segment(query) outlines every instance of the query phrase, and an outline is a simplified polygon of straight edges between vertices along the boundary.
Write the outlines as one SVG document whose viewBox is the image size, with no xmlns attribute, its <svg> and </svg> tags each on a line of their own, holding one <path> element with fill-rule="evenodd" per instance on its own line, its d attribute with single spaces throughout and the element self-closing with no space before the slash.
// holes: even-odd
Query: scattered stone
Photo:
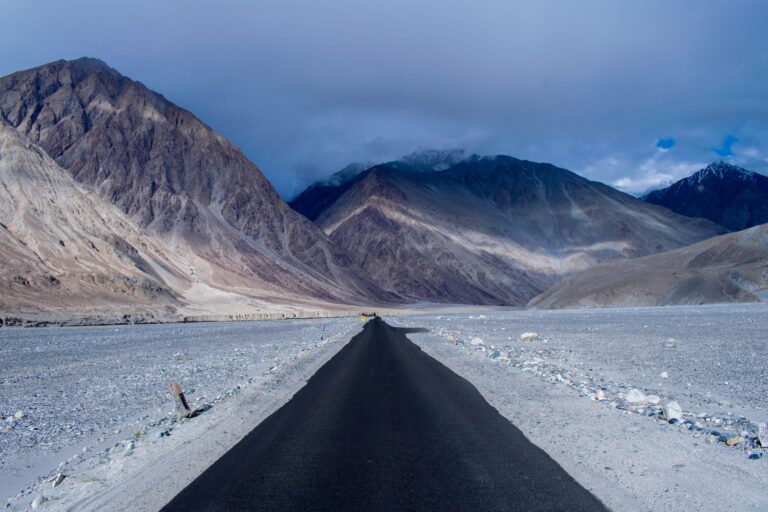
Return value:
<svg viewBox="0 0 768 512">
<path fill-rule="evenodd" d="M 668 421 L 670 421 L 674 419 L 678 420 L 682 420 L 682 411 L 681 407 L 678 402 L 674 401 L 670 401 L 662 407 L 662 417 Z"/>
<path fill-rule="evenodd" d="M 749 454 L 748 458 L 754 460 L 761 459 L 763 456 L 764 455 L 762 451 L 754 451 Z"/>
<path fill-rule="evenodd" d="M 768 448 L 768 425 L 765 423 L 760 423 L 756 426 L 758 426 L 758 435 L 757 435 L 760 446 L 764 448 Z"/>
<path fill-rule="evenodd" d="M 58 473 L 56 476 L 51 479 L 52 487 L 55 488 L 59 486 L 64 480 L 67 476 L 62 473 Z"/>
<path fill-rule="evenodd" d="M 630 403 L 634 404 L 641 403 L 646 403 L 647 399 L 645 394 L 639 390 L 634 388 L 628 392 L 626 396 L 626 400 Z"/>
<path fill-rule="evenodd" d="M 470 345 L 475 346 L 482 346 L 483 344 L 483 340 L 477 336 L 470 341 Z"/>
<path fill-rule="evenodd" d="M 43 495 L 39 495 L 41 496 L 38 496 L 32 501 L 31 506 L 32 509 L 37 509 L 41 506 L 47 501 L 47 497 Z"/>
<path fill-rule="evenodd" d="M 24 412 L 20 410 L 14 414 L 14 416 L 16 420 L 20 420 L 24 418 L 25 416 Z"/>
<path fill-rule="evenodd" d="M 537 333 L 533 332 L 526 332 L 522 334 L 521 333 L 520 339 L 523 341 L 535 341 L 539 339 L 539 335 Z"/>
<path fill-rule="evenodd" d="M 603 401 L 606 400 L 606 396 L 603 390 L 601 389 L 599 389 L 594 396 L 594 399 L 599 401 Z"/>
<path fill-rule="evenodd" d="M 662 373 L 661 371 L 660 378 L 663 379 L 668 379 L 669 377 L 668 372 L 664 371 Z"/>
<path fill-rule="evenodd" d="M 726 444 L 729 446 L 736 446 L 734 445 L 741 444 L 744 440 L 743 436 L 737 435 L 727 439 Z"/>
<path fill-rule="evenodd" d="M 656 395 L 647 395 L 646 398 L 646 402 L 652 405 L 656 405 L 660 403 L 660 397 Z"/>
</svg>

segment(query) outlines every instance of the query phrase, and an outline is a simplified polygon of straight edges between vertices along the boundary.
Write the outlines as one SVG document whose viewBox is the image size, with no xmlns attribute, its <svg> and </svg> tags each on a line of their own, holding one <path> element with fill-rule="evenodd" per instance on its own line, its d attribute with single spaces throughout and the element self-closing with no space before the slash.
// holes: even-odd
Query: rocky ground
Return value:
<svg viewBox="0 0 768 512">
<path fill-rule="evenodd" d="M 765 429 L 767 368 L 764 357 L 764 333 L 768 331 L 768 305 L 755 305 L 564 311 L 523 311 L 466 315 L 429 315 L 392 319 L 402 325 L 426 327 L 431 333 L 409 335 L 428 353 L 476 385 L 486 399 L 581 482 L 616 510 L 766 510 L 768 503 L 764 490 L 768 480 L 768 435 Z"/>
<path fill-rule="evenodd" d="M 340 348 L 344 337 L 362 324 L 355 318 L 255 322 L 43 329 L 3 328 L 0 332 L 0 456 L 1 490 L 9 508 L 24 510 L 40 497 L 50 509 L 86 508 L 83 496 L 94 496 L 145 469 L 147 463 L 167 455 L 171 445 L 190 444 L 193 439 L 207 440 L 204 454 L 196 458 L 197 464 L 184 464 L 192 478 L 229 443 L 237 442 L 238 427 L 246 434 L 258 419 L 290 397 L 326 358 Z M 210 410 L 192 420 L 179 420 L 168 387 L 171 380 L 180 383 L 193 407 L 212 406 Z M 65 474 L 64 480 L 54 488 L 47 480 Z M 157 506 L 164 497 L 155 495 L 148 503 Z M 233 402 L 247 403 L 248 411 L 232 406 Z M 170 490 L 154 481 L 160 492 Z M 210 440 L 223 428 L 215 443 Z"/>
</svg>

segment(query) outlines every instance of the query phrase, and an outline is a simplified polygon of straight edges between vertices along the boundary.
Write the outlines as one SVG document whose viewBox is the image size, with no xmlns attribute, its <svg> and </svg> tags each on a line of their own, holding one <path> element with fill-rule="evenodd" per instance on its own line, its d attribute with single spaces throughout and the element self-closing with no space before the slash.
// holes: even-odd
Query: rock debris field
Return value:
<svg viewBox="0 0 768 512">
<path fill-rule="evenodd" d="M 475 385 L 487 401 L 613 510 L 768 511 L 768 439 L 764 424 L 768 418 L 768 366 L 765 355 L 768 329 L 768 304 L 641 308 L 434 314 L 392 318 L 393 325 L 427 328 L 427 333 L 408 335 L 424 351 Z"/>
<path fill-rule="evenodd" d="M 768 414 L 768 365 L 766 361 L 768 326 L 768 307 L 764 305 L 646 308 L 626 310 L 533 311 L 454 316 L 444 315 L 408 318 L 406 323 L 424 327 L 462 350 L 481 354 L 493 363 L 510 365 L 553 384 L 570 387 L 582 397 L 603 402 L 605 406 L 644 416 L 704 438 L 709 443 L 721 443 L 742 450 L 751 460 L 768 456 L 768 431 L 765 424 Z M 536 326 L 538 332 L 522 330 Z"/>
<path fill-rule="evenodd" d="M 0 494 L 8 499 L 25 486 L 54 469 L 87 457 L 108 457 L 112 451 L 130 455 L 133 443 L 152 435 L 158 437 L 169 435 L 178 419 L 168 387 L 172 380 L 180 383 L 192 407 L 208 404 L 214 407 L 265 374 L 279 370 L 283 365 L 361 323 L 356 318 L 250 322 L 69 328 L 0 328 Z"/>
</svg>

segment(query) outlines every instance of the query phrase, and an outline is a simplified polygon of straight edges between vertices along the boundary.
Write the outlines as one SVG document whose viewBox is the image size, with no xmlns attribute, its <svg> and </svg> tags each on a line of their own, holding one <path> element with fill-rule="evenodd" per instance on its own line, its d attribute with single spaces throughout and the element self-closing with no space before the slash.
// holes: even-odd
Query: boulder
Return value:
<svg viewBox="0 0 768 512">
<path fill-rule="evenodd" d="M 768 425 L 765 423 L 758 423 L 758 442 L 762 448 L 768 448 Z"/>
<path fill-rule="evenodd" d="M 534 341 L 539 339 L 539 335 L 537 333 L 533 332 L 526 332 L 522 334 L 521 333 L 520 339 L 523 341 Z"/>
<path fill-rule="evenodd" d="M 648 402 L 647 401 L 646 395 L 641 391 L 635 388 L 634 388 L 628 392 L 626 396 L 626 400 L 630 403 L 635 404 Z"/>
<path fill-rule="evenodd" d="M 668 421 L 674 420 L 678 420 L 682 419 L 682 411 L 681 407 L 678 402 L 674 401 L 670 401 L 662 407 L 662 417 Z"/>
<path fill-rule="evenodd" d="M 483 344 L 484 344 L 482 339 L 478 337 L 474 337 L 470 342 L 470 345 L 473 346 L 483 346 Z"/>
<path fill-rule="evenodd" d="M 646 398 L 646 402 L 652 405 L 656 405 L 660 403 L 660 397 L 656 395 L 647 395 Z"/>
</svg>

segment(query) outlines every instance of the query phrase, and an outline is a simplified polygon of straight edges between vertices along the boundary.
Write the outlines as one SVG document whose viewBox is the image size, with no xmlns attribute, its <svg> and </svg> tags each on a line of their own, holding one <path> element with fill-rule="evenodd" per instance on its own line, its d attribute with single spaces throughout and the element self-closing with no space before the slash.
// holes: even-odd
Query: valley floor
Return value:
<svg viewBox="0 0 768 512">
<path fill-rule="evenodd" d="M 768 420 L 768 366 L 765 362 L 765 334 L 768 330 L 768 308 L 767 304 L 684 307 L 550 311 L 525 311 L 471 315 L 428 315 L 393 319 L 393 324 L 427 328 L 430 333 L 409 335 L 424 351 L 473 383 L 487 400 L 582 484 L 614 510 L 744 511 L 768 509 L 768 451 L 756 447 L 757 424 Z M 626 396 L 635 388 L 647 395 L 658 395 L 661 405 L 675 399 L 683 409 L 683 420 L 675 426 L 657 418 L 660 407 L 644 403 L 629 404 Z M 745 440 L 730 448 L 723 440 L 740 434 Z M 523 342 L 521 333 L 536 332 L 540 339 Z M 602 388 L 605 401 L 592 398 Z"/>
<path fill-rule="evenodd" d="M 768 374 L 764 335 L 768 330 L 768 304 L 716 306 L 552 311 L 482 311 L 472 308 L 385 317 L 391 325 L 425 327 L 431 332 L 407 334 L 421 349 L 476 386 L 486 400 L 612 510 L 768 510 L 768 453 L 755 446 L 757 424 L 768 421 Z M 284 321 L 84 328 L 10 329 L 0 330 L 0 412 L 4 419 L 0 436 L 0 489 L 11 510 L 26 510 L 36 498 L 46 510 L 98 510 L 108 504 L 126 510 L 158 509 L 271 413 L 280 407 L 363 326 L 358 318 Z M 166 389 L 170 380 L 181 382 L 193 405 L 212 403 L 213 408 L 196 419 L 177 421 Z M 659 406 L 625 400 L 634 387 L 646 395 L 658 395 L 661 405 L 673 399 L 680 403 L 684 417 L 676 426 L 657 418 Z M 46 479 L 60 472 L 68 476 L 56 489 Z M 745 440 L 729 448 L 723 440 L 740 434 Z M 538 339 L 523 342 L 521 333 L 536 331 Z M 18 410 L 24 413 L 20 420 L 9 420 Z M 601 388 L 606 400 L 592 399 Z"/>
</svg>

